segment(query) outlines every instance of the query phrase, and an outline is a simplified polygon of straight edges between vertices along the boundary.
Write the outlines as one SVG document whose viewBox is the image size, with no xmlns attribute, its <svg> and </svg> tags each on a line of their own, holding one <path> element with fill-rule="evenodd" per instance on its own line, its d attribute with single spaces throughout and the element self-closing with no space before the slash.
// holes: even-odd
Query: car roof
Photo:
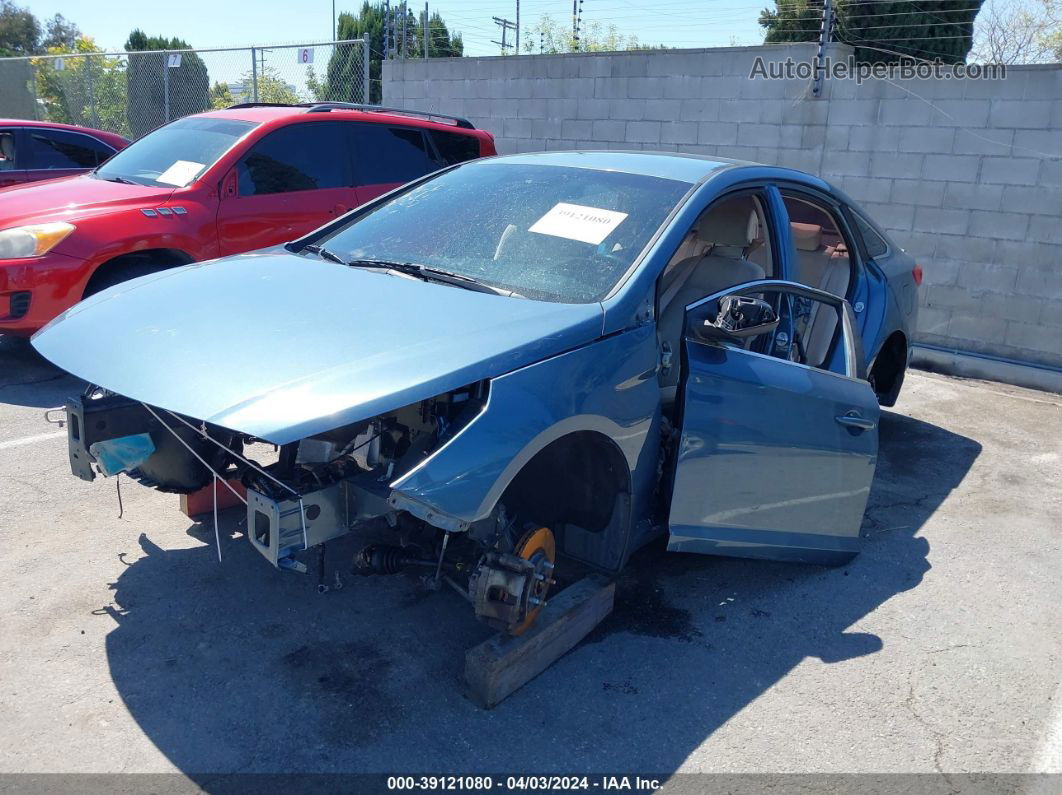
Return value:
<svg viewBox="0 0 1062 795">
<path fill-rule="evenodd" d="M 719 171 L 745 166 L 760 166 L 755 163 L 719 157 L 712 157 L 674 152 L 591 150 L 536 152 L 501 156 L 478 162 L 510 163 L 561 166 L 620 172 L 638 175 L 670 179 L 694 184 Z"/>
<path fill-rule="evenodd" d="M 12 119 L 0 118 L 0 126 L 9 127 L 13 126 L 50 128 L 90 134 L 102 138 L 103 140 L 114 139 L 129 142 L 126 138 L 120 134 L 88 127 L 56 122 L 21 119 Z"/>
<path fill-rule="evenodd" d="M 428 113 L 421 114 L 417 111 L 411 109 L 407 114 L 397 110 L 393 112 L 334 107 L 327 107 L 327 102 L 318 107 L 326 110 L 311 112 L 311 107 L 306 105 L 255 105 L 251 104 L 203 112 L 195 116 L 234 119 L 264 124 L 281 120 L 318 116 L 349 121 L 353 120 L 383 123 L 400 123 L 404 125 L 424 127 L 479 136 L 483 131 L 443 121 L 443 117 L 427 118 Z"/>
<path fill-rule="evenodd" d="M 852 200 L 839 189 L 814 175 L 787 167 L 722 157 L 691 154 L 669 151 L 574 150 L 566 151 L 533 152 L 484 158 L 466 163 L 468 166 L 480 163 L 517 163 L 573 167 L 617 172 L 682 181 L 692 185 L 713 180 L 725 172 L 729 172 L 726 182 L 732 185 L 735 179 L 766 180 L 781 183 L 796 183 L 830 193 L 843 202 L 854 206 Z"/>
</svg>

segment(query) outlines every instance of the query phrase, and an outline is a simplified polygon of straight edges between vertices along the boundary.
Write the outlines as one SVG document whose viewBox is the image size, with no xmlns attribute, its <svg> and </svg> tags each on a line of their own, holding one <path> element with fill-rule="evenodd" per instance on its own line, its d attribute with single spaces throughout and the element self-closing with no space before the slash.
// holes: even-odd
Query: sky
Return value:
<svg viewBox="0 0 1062 795">
<path fill-rule="evenodd" d="M 59 12 L 108 51 L 121 49 L 130 30 L 137 26 L 150 35 L 178 36 L 196 47 L 310 43 L 332 39 L 332 0 L 183 0 L 174 3 L 131 0 L 15 0 L 43 20 Z M 756 22 L 760 9 L 774 4 L 766 0 L 583 0 L 583 24 L 598 20 L 604 27 L 614 23 L 621 35 L 636 36 L 642 44 L 678 47 L 702 47 L 761 44 L 762 32 Z M 429 0 L 430 11 L 438 11 L 451 29 L 462 33 L 467 55 L 497 55 L 500 49 L 490 41 L 500 38 L 500 30 L 491 17 L 498 16 L 515 20 L 516 0 Z M 560 23 L 571 25 L 572 0 L 521 0 L 521 25 L 525 32 L 545 13 Z M 336 12 L 359 10 L 362 0 L 336 0 Z M 410 8 L 423 9 L 423 0 L 412 0 Z"/>
</svg>

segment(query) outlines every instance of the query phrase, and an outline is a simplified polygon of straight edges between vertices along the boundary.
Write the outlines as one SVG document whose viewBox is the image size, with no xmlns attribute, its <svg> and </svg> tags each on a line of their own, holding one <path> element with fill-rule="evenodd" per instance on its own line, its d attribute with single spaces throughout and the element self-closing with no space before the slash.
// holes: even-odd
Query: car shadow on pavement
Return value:
<svg viewBox="0 0 1062 795">
<path fill-rule="evenodd" d="M 982 449 L 978 442 L 903 415 L 883 412 L 879 467 L 863 528 L 863 552 L 845 566 L 833 568 L 669 554 L 657 544 L 638 553 L 620 578 L 616 610 L 586 641 L 492 711 L 481 711 L 461 695 L 463 652 L 489 635 L 460 598 L 448 591 L 428 593 L 414 577 L 354 578 L 344 572 L 356 544 L 343 538 L 330 550 L 330 563 L 343 572 L 344 589 L 319 596 L 315 576 L 275 572 L 241 537 L 242 510 L 225 512 L 222 530 L 223 563 L 217 561 L 212 525 L 196 524 L 188 531 L 204 545 L 164 551 L 151 543 L 149 526 L 139 540 L 146 556 L 131 564 L 114 584 L 114 603 L 104 608 L 118 624 L 106 641 L 113 682 L 139 727 L 172 763 L 208 790 L 221 787 L 232 772 L 672 773 L 713 733 L 809 657 L 832 664 L 878 652 L 891 639 L 849 630 L 892 596 L 916 587 L 928 569 L 929 538 L 919 531 L 966 474 Z"/>
<path fill-rule="evenodd" d="M 0 403 L 17 406 L 48 408 L 61 406 L 67 397 L 77 394 L 84 389 L 84 382 L 54 366 L 37 353 L 27 338 L 0 334 Z"/>
</svg>

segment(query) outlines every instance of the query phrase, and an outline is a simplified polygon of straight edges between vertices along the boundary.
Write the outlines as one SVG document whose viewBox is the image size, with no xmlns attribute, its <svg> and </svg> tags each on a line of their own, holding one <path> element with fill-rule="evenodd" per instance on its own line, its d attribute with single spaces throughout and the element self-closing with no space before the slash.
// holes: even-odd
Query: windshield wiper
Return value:
<svg viewBox="0 0 1062 795">
<path fill-rule="evenodd" d="M 317 255 L 321 258 L 327 260 L 343 265 L 347 264 L 343 258 L 324 247 L 315 244 L 311 244 L 303 247 L 302 251 L 307 251 Z"/>
<path fill-rule="evenodd" d="M 471 290 L 505 296 L 522 298 L 523 296 L 513 291 L 484 283 L 470 276 L 411 262 L 403 262 L 375 259 L 358 259 L 349 260 L 346 264 L 353 267 L 389 270 L 419 278 L 426 281 L 434 281 L 449 284 Z"/>
<path fill-rule="evenodd" d="M 134 185 L 141 184 L 120 176 L 106 177 L 102 177 L 93 172 L 96 176 L 97 179 L 123 184 Z"/>
</svg>

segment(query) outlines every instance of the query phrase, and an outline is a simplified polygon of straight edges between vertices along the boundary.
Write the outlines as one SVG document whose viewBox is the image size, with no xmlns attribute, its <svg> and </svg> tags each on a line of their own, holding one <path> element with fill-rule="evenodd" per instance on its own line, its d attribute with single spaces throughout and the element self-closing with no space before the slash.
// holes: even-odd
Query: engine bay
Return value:
<svg viewBox="0 0 1062 795">
<path fill-rule="evenodd" d="M 82 479 L 122 474 L 161 492 L 190 494 L 219 482 L 234 492 L 239 483 L 246 506 L 246 538 L 277 569 L 307 573 L 306 552 L 317 547 L 322 568 L 324 543 L 358 530 L 375 539 L 355 553 L 351 570 L 358 575 L 393 574 L 416 567 L 425 570 L 424 582 L 433 589 L 446 583 L 472 603 L 480 620 L 517 635 L 529 626 L 544 603 L 556 557 L 556 545 L 551 530 L 510 518 L 501 504 L 490 517 L 458 529 L 436 526 L 401 509 L 389 485 L 422 462 L 484 410 L 490 383 L 483 381 L 287 444 L 277 445 L 93 387 L 66 404 L 71 470 Z"/>
</svg>

